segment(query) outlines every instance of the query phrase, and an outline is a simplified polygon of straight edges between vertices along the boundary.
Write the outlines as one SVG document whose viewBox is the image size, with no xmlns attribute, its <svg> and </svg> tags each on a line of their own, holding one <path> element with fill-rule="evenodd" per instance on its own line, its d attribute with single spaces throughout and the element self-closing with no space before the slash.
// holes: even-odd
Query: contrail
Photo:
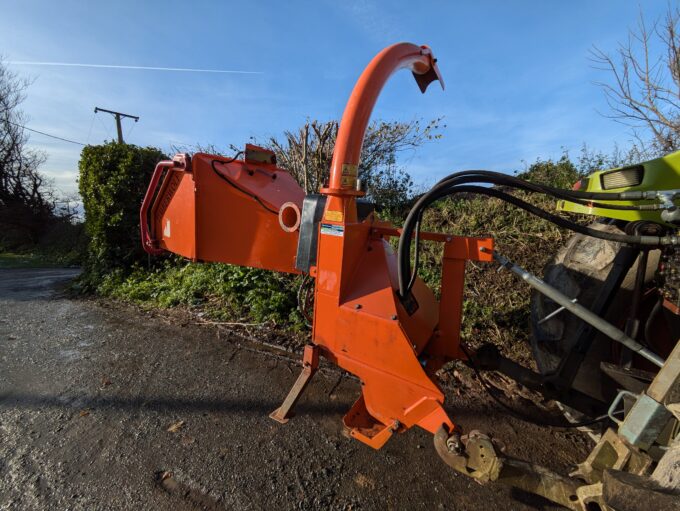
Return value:
<svg viewBox="0 0 680 511">
<path fill-rule="evenodd" d="M 77 67 L 96 68 L 122 69 L 141 70 L 165 71 L 176 72 L 192 72 L 213 73 L 236 74 L 264 74 L 260 71 L 228 70 L 212 69 L 179 68 L 167 67 L 132 66 L 124 65 L 89 64 L 81 63 L 51 62 L 21 61 L 6 61 L 7 64 L 18 65 L 47 66 Z"/>
</svg>

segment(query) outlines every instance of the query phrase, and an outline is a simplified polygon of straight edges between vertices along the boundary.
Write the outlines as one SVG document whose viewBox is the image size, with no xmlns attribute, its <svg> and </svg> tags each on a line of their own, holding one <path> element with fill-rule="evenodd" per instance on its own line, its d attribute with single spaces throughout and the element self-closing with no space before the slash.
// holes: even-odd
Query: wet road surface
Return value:
<svg viewBox="0 0 680 511">
<path fill-rule="evenodd" d="M 415 429 L 391 439 L 381 451 L 375 451 L 342 435 L 341 419 L 358 395 L 358 383 L 331 368 L 318 373 L 297 407 L 297 416 L 284 426 L 267 417 L 280 403 L 300 371 L 297 360 L 262 350 L 242 340 L 220 338 L 214 329 L 171 322 L 129 306 L 67 298 L 59 288 L 78 272 L 74 270 L 20 270 L 0 270 L 0 509 L 188 509 L 456 509 L 467 510 L 510 509 L 557 509 L 546 501 L 498 486 L 482 486 L 451 471 L 436 457 L 430 434 Z M 559 432 L 512 421 L 481 396 L 469 392 L 451 396 L 450 413 L 465 428 L 493 432 L 507 443 L 510 453 L 563 471 L 586 455 L 587 441 L 578 433 Z"/>
</svg>

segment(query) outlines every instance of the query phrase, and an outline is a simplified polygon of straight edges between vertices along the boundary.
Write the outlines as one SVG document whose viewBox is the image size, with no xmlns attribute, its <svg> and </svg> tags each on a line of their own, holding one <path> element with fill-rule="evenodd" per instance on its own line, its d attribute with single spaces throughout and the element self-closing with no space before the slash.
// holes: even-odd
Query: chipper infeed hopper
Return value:
<svg viewBox="0 0 680 511">
<path fill-rule="evenodd" d="M 494 261 L 493 239 L 420 232 L 417 213 L 406 233 L 378 219 L 365 199 L 358 176 L 362 145 L 369 118 L 381 90 L 395 70 L 410 69 L 422 93 L 433 80 L 443 83 L 431 49 L 402 42 L 385 49 L 375 57 L 361 75 L 349 99 L 339 127 L 327 187 L 307 196 L 287 171 L 278 167 L 273 152 L 251 145 L 233 158 L 202 154 L 180 154 L 157 165 L 141 210 L 142 241 L 150 254 L 173 252 L 196 261 L 214 261 L 305 275 L 314 280 L 314 306 L 311 344 L 304 349 L 303 370 L 281 406 L 270 417 L 285 424 L 291 416 L 293 407 L 319 366 L 319 356 L 355 375 L 361 383 L 360 395 L 343 420 L 347 433 L 377 450 L 393 435 L 417 425 L 435 435 L 436 450 L 448 465 L 481 481 L 506 479 L 512 484 L 538 493 L 577 510 L 576 484 L 551 472 L 498 456 L 488 436 L 474 435 L 464 436 L 443 408 L 444 396 L 434 375 L 448 360 L 468 359 L 467 350 L 459 343 L 465 267 L 467 261 Z M 442 280 L 440 299 L 409 268 L 410 241 L 416 227 L 414 239 L 443 244 Z M 399 256 L 387 240 L 400 236 Z"/>
</svg>

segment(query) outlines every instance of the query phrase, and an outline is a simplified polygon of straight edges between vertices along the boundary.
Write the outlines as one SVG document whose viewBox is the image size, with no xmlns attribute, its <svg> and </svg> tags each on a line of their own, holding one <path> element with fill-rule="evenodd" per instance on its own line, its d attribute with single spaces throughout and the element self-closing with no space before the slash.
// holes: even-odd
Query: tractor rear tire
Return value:
<svg viewBox="0 0 680 511">
<path fill-rule="evenodd" d="M 576 298 L 579 304 L 587 308 L 591 307 L 612 266 L 615 257 L 621 247 L 620 243 L 599 239 L 575 233 L 544 268 L 544 280 L 571 298 Z M 556 369 L 560 361 L 574 346 L 581 320 L 565 310 L 545 322 L 540 321 L 559 307 L 556 303 L 534 290 L 531 299 L 530 330 L 531 348 L 539 371 L 544 374 Z M 612 341 L 602 334 L 598 333 L 573 382 L 574 388 L 591 396 L 609 402 L 614 396 L 615 388 L 599 368 L 602 361 L 612 362 Z M 637 264 L 637 260 L 626 276 L 604 318 L 623 330 L 634 287 Z M 650 251 L 645 279 L 648 284 L 652 280 L 659 262 L 660 250 Z M 622 233 L 620 228 L 612 224 L 593 223 L 590 228 L 613 233 Z"/>
</svg>

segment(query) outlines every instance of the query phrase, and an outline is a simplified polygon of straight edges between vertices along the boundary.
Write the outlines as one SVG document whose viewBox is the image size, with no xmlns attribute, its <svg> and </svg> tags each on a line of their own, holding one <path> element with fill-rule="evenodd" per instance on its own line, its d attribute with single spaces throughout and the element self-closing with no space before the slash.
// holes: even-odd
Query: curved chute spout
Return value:
<svg viewBox="0 0 680 511">
<path fill-rule="evenodd" d="M 329 187 L 323 190 L 326 193 L 338 196 L 350 196 L 355 195 L 358 168 L 364 136 L 373 108 L 383 87 L 391 75 L 399 69 L 406 68 L 411 70 L 421 91 L 424 93 L 430 83 L 437 80 L 444 86 L 436 61 L 429 47 L 416 45 L 409 43 L 399 43 L 386 48 L 376 55 L 360 76 L 352 92 L 345 109 L 339 129 L 331 166 Z"/>
</svg>

